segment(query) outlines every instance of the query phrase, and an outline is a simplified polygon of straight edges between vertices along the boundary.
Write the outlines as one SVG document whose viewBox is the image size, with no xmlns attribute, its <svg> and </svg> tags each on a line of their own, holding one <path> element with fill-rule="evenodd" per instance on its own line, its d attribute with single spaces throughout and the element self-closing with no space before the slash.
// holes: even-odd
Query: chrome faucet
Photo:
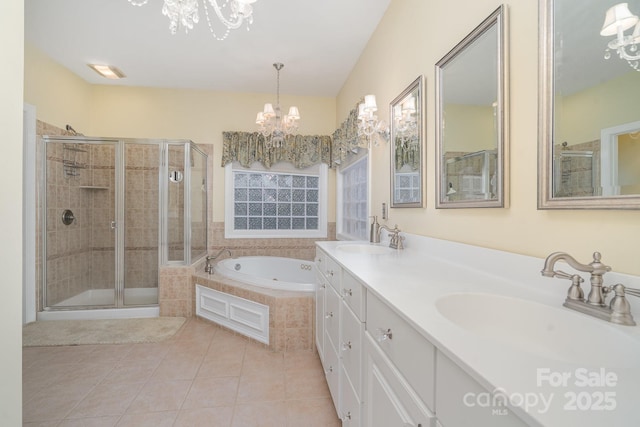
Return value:
<svg viewBox="0 0 640 427">
<path fill-rule="evenodd" d="M 625 295 L 628 294 L 640 297 L 640 290 L 628 288 L 621 284 L 610 286 L 603 286 L 603 275 L 612 269 L 601 262 L 601 255 L 598 251 L 593 253 L 593 261 L 588 264 L 579 263 L 576 259 L 564 252 L 554 252 L 546 258 L 541 274 L 546 277 L 555 277 L 569 279 L 572 283 L 568 290 L 567 296 L 563 305 L 568 308 L 606 320 L 617 324 L 632 325 L 636 324 L 630 312 L 630 307 Z M 580 284 L 584 281 L 580 275 L 567 273 L 559 270 L 554 270 L 556 261 L 563 261 L 576 270 L 589 273 L 591 288 L 587 299 L 585 300 Z M 615 294 L 609 305 L 605 304 L 605 295 L 611 292 Z"/>
<path fill-rule="evenodd" d="M 403 249 L 403 243 L 404 237 L 399 235 L 400 231 L 396 224 L 394 228 L 392 229 L 385 225 L 380 225 L 377 231 L 376 239 L 378 243 L 380 240 L 380 234 L 383 229 L 387 231 L 390 235 L 389 242 L 389 247 L 395 249 Z"/>
<path fill-rule="evenodd" d="M 225 252 L 227 252 L 230 257 L 232 256 L 230 249 L 226 248 L 222 248 L 216 255 L 208 256 L 206 258 L 205 272 L 209 274 L 213 274 L 214 270 L 214 265 L 210 262 L 216 259 L 220 256 Z"/>
</svg>

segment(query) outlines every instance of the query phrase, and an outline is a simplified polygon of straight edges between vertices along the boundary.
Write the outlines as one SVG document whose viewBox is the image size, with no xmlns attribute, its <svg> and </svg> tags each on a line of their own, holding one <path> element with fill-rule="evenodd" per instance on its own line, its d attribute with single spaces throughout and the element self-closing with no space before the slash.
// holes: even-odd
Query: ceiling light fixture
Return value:
<svg viewBox="0 0 640 427">
<path fill-rule="evenodd" d="M 281 63 L 274 63 L 273 65 L 277 72 L 277 96 L 275 109 L 271 103 L 266 103 L 262 112 L 257 112 L 256 122 L 259 126 L 259 132 L 264 136 L 266 145 L 268 149 L 281 147 L 287 135 L 291 134 L 298 130 L 298 120 L 300 120 L 300 116 L 297 106 L 290 107 L 288 115 L 281 116 L 280 101 L 280 71 L 285 65 Z"/>
<path fill-rule="evenodd" d="M 126 75 L 116 67 L 110 65 L 92 64 L 87 64 L 88 66 L 102 76 L 109 79 L 120 79 L 126 77 Z"/>
<path fill-rule="evenodd" d="M 377 107 L 375 95 L 366 95 L 364 98 L 364 102 L 360 103 L 358 107 L 358 135 L 367 137 L 369 147 L 370 147 L 373 135 L 376 134 L 386 139 L 388 132 L 388 125 L 382 120 L 378 120 L 378 117 L 374 114 L 377 110 Z M 377 137 L 374 145 L 378 145 L 378 141 Z"/>
<path fill-rule="evenodd" d="M 250 5 L 258 0 L 203 0 L 205 14 L 209 29 L 213 35 L 218 40 L 223 40 L 227 38 L 230 30 L 239 28 L 245 21 L 247 24 L 247 31 L 253 22 L 253 7 Z M 199 21 L 199 17 L 198 10 L 199 0 L 165 0 L 162 9 L 162 14 L 168 17 L 170 22 L 169 27 L 171 33 L 175 34 L 179 26 L 184 27 L 186 33 L 194 27 Z M 224 34 L 220 35 L 214 30 L 210 17 L 207 3 L 209 3 L 215 12 L 215 14 L 225 28 Z M 138 6 L 142 6 L 147 4 L 149 0 L 128 0 L 133 5 Z M 222 1 L 221 6 L 218 1 Z"/>
<path fill-rule="evenodd" d="M 617 37 L 608 43 L 604 57 L 608 60 L 611 56 L 611 50 L 615 51 L 621 59 L 627 60 L 630 66 L 640 72 L 640 54 L 638 51 L 640 40 L 640 19 L 631 13 L 627 3 L 619 3 L 608 9 L 605 17 L 605 21 L 599 35 L 608 36 L 616 35 Z M 634 29 L 631 35 L 625 35 L 624 32 L 633 27 Z"/>
</svg>

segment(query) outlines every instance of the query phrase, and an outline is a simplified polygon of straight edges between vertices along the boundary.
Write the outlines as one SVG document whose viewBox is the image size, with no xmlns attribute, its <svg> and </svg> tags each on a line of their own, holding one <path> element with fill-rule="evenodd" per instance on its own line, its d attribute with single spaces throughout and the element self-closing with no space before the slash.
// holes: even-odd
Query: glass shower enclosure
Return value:
<svg viewBox="0 0 640 427">
<path fill-rule="evenodd" d="M 43 137 L 43 157 L 41 190 L 42 232 L 40 311 L 84 309 L 142 307 L 158 304 L 158 278 L 160 265 L 187 265 L 207 252 L 207 156 L 192 141 L 66 137 Z"/>
</svg>

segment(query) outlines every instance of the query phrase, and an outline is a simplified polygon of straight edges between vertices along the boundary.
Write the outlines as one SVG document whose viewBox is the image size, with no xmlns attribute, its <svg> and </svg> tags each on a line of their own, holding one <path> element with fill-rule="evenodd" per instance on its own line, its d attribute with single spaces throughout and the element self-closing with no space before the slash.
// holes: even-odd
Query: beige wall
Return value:
<svg viewBox="0 0 640 427">
<path fill-rule="evenodd" d="M 28 43 L 25 43 L 24 52 L 24 60 L 25 64 L 24 73 L 24 101 L 37 107 L 37 119 L 63 129 L 68 123 L 79 132 L 86 132 L 85 130 L 90 128 L 90 119 L 92 86 L 77 76 L 53 61 L 42 52 Z"/>
<path fill-rule="evenodd" d="M 22 426 L 22 379 L 21 374 L 22 308 L 22 124 L 23 96 L 22 92 L 23 80 L 23 39 L 24 5 L 23 0 L 3 0 L 0 6 L 0 50 L 4 64 L 0 68 L 0 127 L 2 131 L 2 170 L 10 179 L 0 188 L 0 222 L 2 226 L 1 234 L 4 244 L 0 246 L 0 271 L 2 271 L 2 292 L 0 300 L 0 338 L 2 342 L 2 349 L 0 353 L 0 419 L 3 426 Z"/>
<path fill-rule="evenodd" d="M 594 250 L 602 251 L 605 262 L 622 272 L 640 274 L 635 247 L 640 231 L 640 211 L 537 211 L 537 123 L 538 89 L 537 85 L 538 1 L 505 1 L 509 10 L 511 77 L 510 164 L 511 200 L 510 207 L 505 209 L 469 209 L 435 210 L 435 99 L 434 64 L 498 7 L 499 2 L 488 0 L 453 2 L 446 0 L 392 0 L 388 10 L 365 50 L 338 96 L 337 103 L 338 122 L 345 118 L 352 105 L 364 94 L 375 93 L 380 106 L 387 104 L 421 73 L 426 76 L 426 129 L 427 207 L 423 209 L 391 209 L 388 223 L 408 232 L 542 257 L 556 250 L 568 251 L 582 261 L 587 261 Z M 373 147 L 373 187 L 372 214 L 380 215 L 382 201 L 389 203 L 389 146 Z M 456 16 L 456 24 L 452 24 L 450 16 Z M 534 271 L 522 274 L 539 274 Z"/>
<path fill-rule="evenodd" d="M 556 143 L 567 141 L 569 146 L 600 139 L 602 129 L 621 125 L 627 123 L 638 121 L 638 110 L 637 101 L 640 97 L 640 84 L 638 84 L 638 72 L 629 68 L 630 72 L 622 76 L 566 97 L 560 103 L 556 102 L 556 115 L 560 117 L 561 126 L 556 126 Z M 615 56 L 612 60 L 618 60 Z"/>
<path fill-rule="evenodd" d="M 45 56 L 34 47 L 29 47 L 25 63 L 25 102 L 35 105 L 39 119 L 63 128 L 69 122 L 77 131 L 91 136 L 190 139 L 197 143 L 214 144 L 214 153 L 209 163 L 213 170 L 213 221 L 224 221 L 224 170 L 221 166 L 222 132 L 229 130 L 256 131 L 255 116 L 266 102 L 274 102 L 274 93 L 229 93 L 197 90 L 163 89 L 98 85 L 89 85 Z M 297 105 L 302 115 L 299 133 L 329 135 L 335 130 L 335 97 L 312 97 L 281 95 L 281 105 L 286 108 L 291 105 Z M 334 173 L 329 173 L 329 221 L 335 221 L 335 184 Z M 54 88 L 50 82 L 62 81 L 63 89 Z M 73 102 L 59 102 L 65 92 Z"/>
</svg>

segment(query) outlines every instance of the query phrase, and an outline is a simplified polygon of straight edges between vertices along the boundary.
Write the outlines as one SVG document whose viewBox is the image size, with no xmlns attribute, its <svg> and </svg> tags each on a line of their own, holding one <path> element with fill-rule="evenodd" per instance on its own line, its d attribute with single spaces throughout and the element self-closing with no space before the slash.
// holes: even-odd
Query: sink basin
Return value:
<svg viewBox="0 0 640 427">
<path fill-rule="evenodd" d="M 586 317 L 562 307 L 560 302 L 558 308 L 522 299 L 492 294 L 470 293 L 459 293 L 445 296 L 436 301 L 436 309 L 448 320 L 470 333 L 484 337 L 490 340 L 543 358 L 585 365 L 608 366 L 636 366 L 640 357 L 640 342 L 619 329 L 630 327 L 615 325 L 598 319 Z"/>
<path fill-rule="evenodd" d="M 352 244 L 342 244 L 337 246 L 338 250 L 352 253 L 371 254 L 383 254 L 390 253 L 394 250 L 385 246 L 381 246 L 369 244 L 360 244 L 354 243 Z"/>
</svg>

